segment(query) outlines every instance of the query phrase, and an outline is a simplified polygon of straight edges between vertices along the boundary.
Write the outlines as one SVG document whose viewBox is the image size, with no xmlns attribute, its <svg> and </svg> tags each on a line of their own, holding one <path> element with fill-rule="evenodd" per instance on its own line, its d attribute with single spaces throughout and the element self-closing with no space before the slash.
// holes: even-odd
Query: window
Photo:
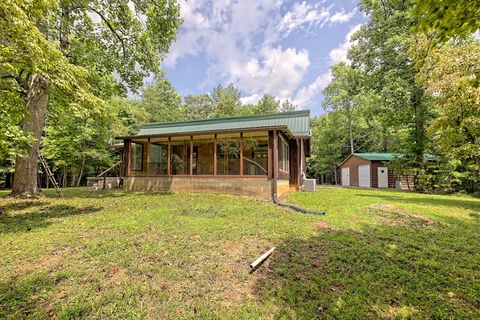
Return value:
<svg viewBox="0 0 480 320">
<path fill-rule="evenodd" d="M 244 139 L 243 164 L 243 175 L 267 175 L 268 169 L 268 140 L 262 139 Z"/>
<path fill-rule="evenodd" d="M 172 142 L 171 147 L 171 175 L 183 175 L 188 174 L 188 160 L 189 150 L 185 141 L 179 142 Z"/>
<path fill-rule="evenodd" d="M 149 174 L 153 176 L 164 175 L 168 174 L 167 173 L 167 163 L 168 145 L 162 144 L 158 144 L 152 143 L 150 146 L 150 153 Z"/>
<path fill-rule="evenodd" d="M 136 171 L 143 171 L 143 144 L 139 143 L 136 143 L 132 142 L 131 145 L 131 154 L 132 152 L 131 159 L 131 166 L 132 166 L 131 170 Z"/>
<path fill-rule="evenodd" d="M 278 166 L 279 170 L 281 170 L 287 172 L 289 171 L 289 146 L 287 141 L 280 135 L 279 134 L 278 145 Z"/>
<path fill-rule="evenodd" d="M 194 140 L 193 153 L 193 175 L 213 175 L 214 171 L 214 166 L 213 168 L 214 160 L 214 149 L 213 136 L 211 140 Z"/>
<path fill-rule="evenodd" d="M 217 175 L 240 175 L 240 139 L 233 138 L 235 139 L 221 139 L 217 140 Z"/>
</svg>

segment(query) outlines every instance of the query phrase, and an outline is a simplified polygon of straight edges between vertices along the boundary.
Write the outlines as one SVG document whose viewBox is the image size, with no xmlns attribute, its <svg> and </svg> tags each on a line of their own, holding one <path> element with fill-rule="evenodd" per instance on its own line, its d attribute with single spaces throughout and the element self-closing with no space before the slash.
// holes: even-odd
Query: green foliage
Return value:
<svg viewBox="0 0 480 320">
<path fill-rule="evenodd" d="M 155 84 L 149 85 L 143 89 L 142 94 L 141 105 L 145 111 L 150 114 L 149 122 L 171 122 L 185 119 L 186 117 L 181 101 L 181 97 L 175 90 L 169 81 L 163 78 L 158 78 Z"/>
<path fill-rule="evenodd" d="M 209 94 L 202 94 L 198 95 L 189 95 L 184 98 L 184 104 L 187 120 L 205 119 L 209 118 L 215 108 L 215 104 L 213 100 Z"/>
<path fill-rule="evenodd" d="M 1 94 L 0 105 L 0 117 L 5 129 L 0 134 L 0 152 L 7 153 L 12 157 L 21 153 L 21 146 L 32 142 L 29 132 L 23 132 L 17 127 L 21 120 L 28 115 L 25 106 L 32 74 L 38 74 L 47 79 L 56 88 L 69 97 L 72 108 L 101 107 L 103 102 L 91 93 L 91 87 L 87 81 L 88 73 L 85 68 L 71 64 L 55 44 L 46 39 L 45 35 L 41 32 L 48 23 L 54 11 L 59 9 L 57 1 L 23 1 L 7 0 L 0 3 L 0 27 L 2 31 L 0 38 L 0 90 Z"/>
<path fill-rule="evenodd" d="M 434 49 L 428 56 L 428 58 L 417 76 L 417 81 L 423 85 L 431 97 L 431 104 L 435 114 L 435 118 L 428 129 L 436 143 L 436 148 L 441 152 L 448 155 L 452 159 L 457 159 L 466 164 L 470 162 L 476 165 L 476 170 L 480 172 L 480 44 L 472 42 L 453 45 L 446 45 L 438 49 Z"/>
<path fill-rule="evenodd" d="M 433 35 L 438 42 L 445 42 L 452 38 L 466 38 L 476 31 L 480 29 L 480 2 L 473 0 L 418 0 L 414 11 L 419 21 L 418 29 L 422 31 Z"/>
<path fill-rule="evenodd" d="M 112 109 L 112 114 L 115 120 L 111 133 L 112 137 L 130 135 L 137 133 L 140 129 L 142 125 L 149 122 L 151 116 L 142 106 L 140 100 L 133 100 L 125 98 L 114 97 L 109 102 Z"/>
<path fill-rule="evenodd" d="M 225 87 L 221 86 L 220 85 L 213 89 L 210 96 L 214 103 L 215 107 L 211 115 L 214 118 L 218 118 L 234 116 L 238 115 L 241 105 L 240 95 L 241 95 L 240 91 L 232 82 Z"/>
<path fill-rule="evenodd" d="M 112 112 L 111 107 L 107 105 L 104 109 L 84 109 L 73 112 L 67 108 L 60 108 L 50 109 L 48 117 L 48 121 L 45 127 L 45 136 L 42 140 L 42 151 L 45 157 L 51 160 L 54 170 L 57 170 L 65 175 L 65 171 L 71 172 L 72 178 L 72 184 L 79 182 L 84 175 L 92 175 L 100 168 L 105 168 L 111 165 L 113 160 L 108 149 L 108 141 L 111 136 L 112 123 L 116 119 L 111 116 Z"/>
<path fill-rule="evenodd" d="M 415 34 L 410 27 L 418 22 L 412 14 L 413 0 L 407 1 L 361 1 L 361 8 L 369 15 L 370 19 L 353 37 L 356 43 L 347 54 L 353 66 L 363 71 L 367 76 L 364 82 L 365 89 L 379 96 L 380 107 L 382 112 L 386 113 L 392 126 L 405 128 L 409 137 L 402 142 L 401 148 L 403 153 L 415 156 L 418 166 L 422 166 L 424 150 L 429 146 L 425 133 L 425 128 L 429 121 L 423 88 L 416 83 L 415 76 L 418 71 L 418 60 L 415 64 L 411 55 L 410 48 L 414 44 Z"/>
<path fill-rule="evenodd" d="M 275 113 L 279 111 L 280 107 L 280 101 L 276 99 L 272 96 L 268 94 L 264 94 L 262 98 L 252 109 L 252 113 L 257 114 L 264 114 Z"/>
</svg>

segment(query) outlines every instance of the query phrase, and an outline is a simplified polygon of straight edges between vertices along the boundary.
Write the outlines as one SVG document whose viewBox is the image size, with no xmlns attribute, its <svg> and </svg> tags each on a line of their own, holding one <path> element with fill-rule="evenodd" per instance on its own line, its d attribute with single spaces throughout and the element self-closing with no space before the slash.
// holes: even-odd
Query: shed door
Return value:
<svg viewBox="0 0 480 320">
<path fill-rule="evenodd" d="M 386 167 L 379 167 L 377 168 L 378 172 L 378 187 L 381 188 L 388 188 L 388 168 Z"/>
<path fill-rule="evenodd" d="M 359 187 L 371 187 L 371 184 L 370 165 L 361 165 L 358 167 L 359 183 Z"/>
<path fill-rule="evenodd" d="M 341 182 L 342 186 L 350 186 L 350 168 L 348 167 L 346 167 L 341 169 Z"/>
</svg>

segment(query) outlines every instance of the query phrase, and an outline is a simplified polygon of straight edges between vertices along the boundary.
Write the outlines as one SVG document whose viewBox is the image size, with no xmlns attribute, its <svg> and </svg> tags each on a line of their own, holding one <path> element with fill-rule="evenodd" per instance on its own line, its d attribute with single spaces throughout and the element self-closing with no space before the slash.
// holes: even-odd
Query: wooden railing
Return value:
<svg viewBox="0 0 480 320">
<path fill-rule="evenodd" d="M 117 166 L 121 164 L 122 161 L 119 161 L 101 173 L 95 178 L 98 178 L 103 177 L 103 188 L 101 189 L 105 189 L 106 187 L 106 183 L 107 173 L 111 170 Z"/>
</svg>

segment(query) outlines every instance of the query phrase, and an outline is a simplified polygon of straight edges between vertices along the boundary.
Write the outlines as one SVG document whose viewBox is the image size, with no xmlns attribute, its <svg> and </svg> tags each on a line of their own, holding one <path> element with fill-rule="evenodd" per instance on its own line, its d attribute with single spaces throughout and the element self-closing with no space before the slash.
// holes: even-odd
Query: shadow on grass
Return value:
<svg viewBox="0 0 480 320">
<path fill-rule="evenodd" d="M 362 197 L 379 198 L 388 201 L 421 205 L 452 207 L 457 208 L 461 207 L 465 209 L 476 211 L 480 211 L 480 201 L 477 199 L 472 199 L 472 201 L 468 201 L 457 199 L 454 197 L 432 197 L 427 195 L 415 194 L 415 197 L 403 197 L 391 194 L 375 193 L 375 195 L 367 194 L 358 194 L 358 196 Z"/>
<path fill-rule="evenodd" d="M 91 191 L 86 188 L 65 188 L 61 190 L 64 194 L 64 198 L 68 199 L 71 198 L 101 199 L 104 198 L 120 198 L 124 197 L 128 195 L 136 195 L 159 196 L 166 196 L 175 194 L 170 192 L 160 192 L 134 191 L 126 192 L 121 189 L 100 190 L 96 191 Z M 59 198 L 54 190 L 48 190 L 43 194 L 50 198 Z"/>
<path fill-rule="evenodd" d="M 318 235 L 307 239 L 291 238 L 277 245 L 277 251 L 272 255 L 268 268 L 259 271 L 259 277 L 255 285 L 255 293 L 261 301 L 267 300 L 279 307 L 275 318 L 289 319 L 344 318 L 354 319 L 393 318 L 478 318 L 480 307 L 478 279 L 480 263 L 480 251 L 478 247 L 479 227 L 478 220 L 463 220 L 449 217 L 447 227 L 437 222 L 429 226 L 420 226 L 416 224 L 364 226 L 363 232 L 325 228 L 319 231 Z"/>
<path fill-rule="evenodd" d="M 102 208 L 93 206 L 77 207 L 62 204 L 46 206 L 43 206 L 48 203 L 32 201 L 33 202 L 24 202 L 7 205 L 0 208 L 0 213 L 0 233 L 6 233 L 27 232 L 37 228 L 46 227 L 52 224 L 52 219 L 86 214 L 102 210 Z M 35 211 L 22 214 L 6 214 L 5 211 L 13 211 L 27 209 L 25 208 L 38 207 Z"/>
</svg>

